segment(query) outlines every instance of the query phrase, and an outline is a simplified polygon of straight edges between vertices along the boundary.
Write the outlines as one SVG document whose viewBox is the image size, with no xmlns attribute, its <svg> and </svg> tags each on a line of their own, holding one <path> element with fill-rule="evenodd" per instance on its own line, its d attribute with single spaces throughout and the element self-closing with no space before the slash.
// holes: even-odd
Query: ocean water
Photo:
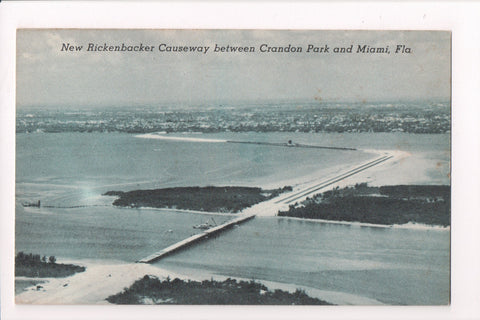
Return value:
<svg viewBox="0 0 480 320">
<path fill-rule="evenodd" d="M 404 305 L 424 305 L 447 304 L 449 300 L 449 232 L 437 230 L 417 230 L 333 224 L 268 217 L 258 217 L 253 220 L 227 232 L 220 236 L 163 259 L 155 264 L 164 268 L 192 273 L 202 270 L 214 274 L 295 284 L 299 288 L 303 286 L 331 291 L 344 292 L 377 300 L 385 304 Z"/>
<path fill-rule="evenodd" d="M 184 142 L 138 138 L 134 135 L 111 133 L 51 133 L 49 134 L 17 134 L 16 140 L 17 150 L 16 166 L 17 198 L 24 197 L 30 198 L 37 191 L 41 192 L 46 203 L 66 206 L 70 203 L 74 205 L 110 190 L 120 190 L 124 191 L 142 188 L 154 188 L 180 186 L 236 185 L 261 186 L 275 184 L 279 187 L 283 187 L 282 182 L 317 171 L 340 163 L 347 166 L 371 158 L 371 154 L 358 151 L 338 151 L 296 148 L 293 153 L 291 148 L 239 144 Z M 241 136 L 239 140 L 247 138 L 254 141 L 286 142 L 282 139 L 270 134 L 271 135 Z"/>
<path fill-rule="evenodd" d="M 113 198 L 100 195 L 107 191 L 180 186 L 209 185 L 284 186 L 283 182 L 341 165 L 348 166 L 363 162 L 376 155 L 367 152 L 273 147 L 255 145 L 142 139 L 133 135 L 117 133 L 40 133 L 36 134 L 16 134 L 16 250 L 56 256 L 62 259 L 100 259 L 130 262 L 135 261 L 197 232 L 192 226 L 213 219 L 219 224 L 232 217 L 223 215 L 207 215 L 168 210 L 113 208 L 111 204 Z M 365 227 L 327 224 L 272 217 L 258 218 L 159 262 L 161 268 L 189 272 L 200 271 L 215 274 L 260 279 L 364 296 L 389 304 L 446 304 L 449 300 L 449 260 L 450 252 L 449 231 Z M 181 135 L 187 137 L 247 141 L 285 142 L 291 139 L 298 143 L 371 149 L 399 149 L 417 154 L 427 155 L 434 161 L 449 161 L 449 135 L 363 134 L 224 133 L 203 135 Z M 42 201 L 42 208 L 24 208 L 20 203 Z"/>
<path fill-rule="evenodd" d="M 16 225 L 16 251 L 33 252 L 48 256 L 53 255 L 70 259 L 96 259 L 115 260 L 125 262 L 134 262 L 179 241 L 199 232 L 192 226 L 206 222 L 222 224 L 232 217 L 219 215 L 207 215 L 163 210 L 141 209 L 128 209 L 108 207 L 92 207 L 67 209 L 49 208 L 17 210 Z"/>
</svg>

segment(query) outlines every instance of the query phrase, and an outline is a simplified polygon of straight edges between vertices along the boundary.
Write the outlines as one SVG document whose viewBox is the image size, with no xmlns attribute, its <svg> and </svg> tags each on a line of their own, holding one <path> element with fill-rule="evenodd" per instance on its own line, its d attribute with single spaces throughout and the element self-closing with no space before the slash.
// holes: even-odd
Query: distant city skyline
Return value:
<svg viewBox="0 0 480 320">
<path fill-rule="evenodd" d="M 430 100 L 450 100 L 450 33 L 439 31 L 290 31 L 240 30 L 59 30 L 54 29 L 36 30 L 25 29 L 17 31 L 17 106 L 93 107 L 98 106 L 158 106 L 175 103 L 195 106 L 212 103 L 301 100 L 307 102 L 360 102 Z M 113 46 L 151 46 L 147 52 L 122 52 L 86 51 L 90 44 L 97 45 L 103 49 Z M 263 43 L 274 48 L 290 46 L 304 48 L 302 53 L 269 53 L 258 50 Z M 208 52 L 168 52 L 159 50 L 159 44 L 166 44 L 161 48 L 191 46 L 209 47 Z M 255 52 L 246 53 L 214 52 L 215 46 L 238 46 L 255 47 Z M 391 53 L 331 53 L 334 47 L 358 50 L 358 46 L 387 51 Z M 306 51 L 309 44 L 320 49 L 328 47 L 329 53 Z M 412 53 L 401 53 L 406 48 L 411 48 Z M 401 50 L 394 54 L 398 44 Z"/>
</svg>

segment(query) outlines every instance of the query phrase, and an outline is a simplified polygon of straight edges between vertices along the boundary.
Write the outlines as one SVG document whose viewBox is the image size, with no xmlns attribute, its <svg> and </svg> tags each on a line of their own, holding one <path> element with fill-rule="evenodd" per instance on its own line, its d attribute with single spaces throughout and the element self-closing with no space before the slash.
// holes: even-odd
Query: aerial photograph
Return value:
<svg viewBox="0 0 480 320">
<path fill-rule="evenodd" d="M 415 31 L 136 29 L 17 29 L 16 38 L 15 229 L 15 303 L 25 305 L 153 305 L 390 305 L 443 306 L 451 304 L 450 235 L 451 213 L 451 33 L 446 31 Z"/>
</svg>

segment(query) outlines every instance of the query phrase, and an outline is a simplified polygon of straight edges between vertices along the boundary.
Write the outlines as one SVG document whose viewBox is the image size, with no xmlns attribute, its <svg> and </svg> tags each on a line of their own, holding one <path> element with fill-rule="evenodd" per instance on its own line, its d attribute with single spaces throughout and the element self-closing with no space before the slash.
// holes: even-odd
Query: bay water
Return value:
<svg viewBox="0 0 480 320">
<path fill-rule="evenodd" d="M 347 166 L 363 162 L 375 156 L 368 152 L 274 147 L 257 145 L 142 139 L 134 135 L 119 133 L 36 133 L 16 135 L 16 250 L 56 256 L 62 259 L 91 259 L 133 262 L 198 232 L 191 226 L 213 220 L 219 224 L 232 218 L 228 215 L 203 214 L 173 210 L 118 208 L 112 206 L 113 197 L 101 196 L 106 191 L 186 186 L 229 185 L 281 187 L 286 183 L 320 170 L 328 170 L 340 164 Z M 433 228 L 416 229 L 386 228 L 330 224 L 276 217 L 258 218 L 158 262 L 162 268 L 188 272 L 201 270 L 215 274 L 260 279 L 364 296 L 388 304 L 447 304 L 449 300 L 450 232 Z M 425 154 L 432 159 L 449 160 L 449 135 L 378 134 L 238 133 L 183 135 L 189 137 L 243 141 L 285 142 L 291 140 L 297 143 L 370 149 L 400 149 L 417 154 Z M 448 181 L 436 171 L 431 170 L 432 181 Z M 22 203 L 35 202 L 41 200 L 41 208 L 23 207 Z"/>
</svg>

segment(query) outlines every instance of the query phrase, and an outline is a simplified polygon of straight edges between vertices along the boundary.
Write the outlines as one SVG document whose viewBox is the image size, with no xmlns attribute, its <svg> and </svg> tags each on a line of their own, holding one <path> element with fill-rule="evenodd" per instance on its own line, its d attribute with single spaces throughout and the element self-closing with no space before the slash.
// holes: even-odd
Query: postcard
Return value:
<svg viewBox="0 0 480 320">
<path fill-rule="evenodd" d="M 16 35 L 15 300 L 17 304 L 89 305 L 94 304 L 255 305 L 450 305 L 451 139 L 451 33 L 446 31 L 183 29 L 18 29 Z"/>
</svg>

